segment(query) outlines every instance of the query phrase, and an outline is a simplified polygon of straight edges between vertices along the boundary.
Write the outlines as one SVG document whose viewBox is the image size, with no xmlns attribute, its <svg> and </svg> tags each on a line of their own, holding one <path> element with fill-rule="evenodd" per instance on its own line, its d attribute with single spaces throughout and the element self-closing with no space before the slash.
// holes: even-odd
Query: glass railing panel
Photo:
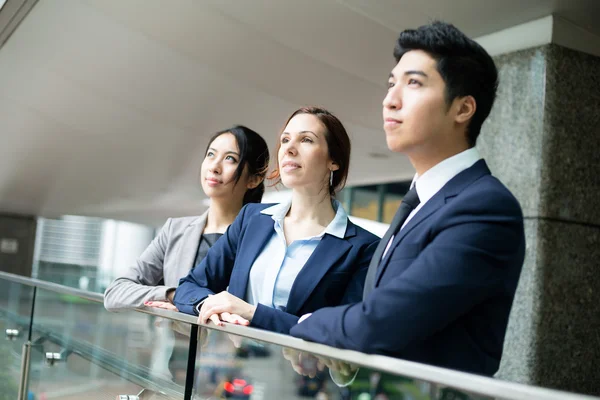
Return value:
<svg viewBox="0 0 600 400">
<path fill-rule="evenodd" d="M 305 399 L 309 398 L 335 400 L 433 400 L 452 399 L 476 400 L 488 398 L 448 387 L 442 387 L 427 382 L 356 364 L 352 364 L 341 360 L 266 342 L 247 338 L 217 330 L 203 328 L 205 339 L 199 341 L 194 392 L 197 398 L 226 399 L 230 398 L 255 400 L 268 399 Z M 252 330 L 255 334 L 261 331 Z"/>
<path fill-rule="evenodd" d="M 23 346 L 28 338 L 34 288 L 0 278 L 0 360 L 2 360 L 2 367 L 0 371 L 0 400 L 12 400 L 17 398 L 19 391 Z"/>
<path fill-rule="evenodd" d="M 30 286 L 0 277 L 0 310 L 11 315 L 19 323 L 27 323 L 27 329 L 31 316 L 34 288 Z M 28 329 L 24 331 L 27 333 Z"/>
<path fill-rule="evenodd" d="M 596 399 L 591 397 L 522 385 L 390 358 L 337 349 L 303 341 L 289 336 L 228 324 L 223 328 L 193 326 L 196 317 L 155 309 L 109 313 L 103 308 L 102 296 L 42 282 L 0 273 L 0 325 L 7 339 L 0 342 L 0 353 L 4 368 L 0 374 L 0 400 L 17 398 L 21 376 L 28 376 L 28 399 L 122 399 L 124 394 L 129 399 L 215 399 L 232 398 L 253 400 L 270 399 L 325 399 L 388 400 L 392 399 L 429 400 L 448 399 L 573 400 Z M 22 348 L 31 348 L 29 364 L 21 363 Z M 21 375 L 22 365 L 29 365 L 26 375 Z M 33 324 L 29 327 L 33 300 Z M 38 285 L 36 289 L 24 284 Z"/>
<path fill-rule="evenodd" d="M 68 265 L 74 271 L 63 271 L 59 268 L 54 268 L 55 264 L 44 262 L 39 262 L 40 267 L 38 269 L 36 279 L 74 288 L 76 289 L 98 293 L 104 293 L 107 287 L 106 282 L 101 281 L 98 268 L 81 265 Z"/>
<path fill-rule="evenodd" d="M 133 310 L 116 313 L 106 312 L 102 303 L 38 288 L 32 329 L 35 346 L 32 351 L 30 390 L 39 398 L 91 398 L 114 399 L 118 395 L 134 395 L 145 389 L 147 393 L 151 391 L 163 393 L 168 398 L 183 398 L 189 351 L 190 324 L 174 322 Z"/>
</svg>

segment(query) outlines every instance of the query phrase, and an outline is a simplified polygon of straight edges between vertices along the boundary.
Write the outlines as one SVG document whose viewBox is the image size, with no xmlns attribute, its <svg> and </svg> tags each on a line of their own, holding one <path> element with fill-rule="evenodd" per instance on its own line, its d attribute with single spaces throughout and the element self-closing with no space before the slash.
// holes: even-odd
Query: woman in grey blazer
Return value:
<svg viewBox="0 0 600 400">
<path fill-rule="evenodd" d="M 216 133 L 209 142 L 201 168 L 200 177 L 203 192 L 212 200 L 209 209 L 201 216 L 169 218 L 157 236 L 132 266 L 121 276 L 116 279 L 105 291 L 104 304 L 107 310 L 112 311 L 140 307 L 149 301 L 158 301 L 165 302 L 165 308 L 176 309 L 172 302 L 172 297 L 180 279 L 188 274 L 191 269 L 203 259 L 208 250 L 234 220 L 243 205 L 250 203 L 260 203 L 264 190 L 264 177 L 268 167 L 269 155 L 267 144 L 259 134 L 245 126 L 236 126 Z"/>
</svg>

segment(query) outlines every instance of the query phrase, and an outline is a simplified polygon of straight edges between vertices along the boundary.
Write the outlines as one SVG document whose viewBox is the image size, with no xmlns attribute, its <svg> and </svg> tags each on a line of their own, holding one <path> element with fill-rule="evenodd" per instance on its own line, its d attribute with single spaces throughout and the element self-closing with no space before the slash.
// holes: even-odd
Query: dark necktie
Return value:
<svg viewBox="0 0 600 400">
<path fill-rule="evenodd" d="M 365 299 L 375 285 L 375 279 L 379 265 L 386 247 L 393 236 L 397 234 L 411 212 L 421 203 L 414 185 L 412 189 L 410 189 L 404 197 L 401 204 L 396 213 L 391 223 L 389 228 L 377 247 L 369 266 L 365 282 L 363 294 L 363 299 Z"/>
</svg>

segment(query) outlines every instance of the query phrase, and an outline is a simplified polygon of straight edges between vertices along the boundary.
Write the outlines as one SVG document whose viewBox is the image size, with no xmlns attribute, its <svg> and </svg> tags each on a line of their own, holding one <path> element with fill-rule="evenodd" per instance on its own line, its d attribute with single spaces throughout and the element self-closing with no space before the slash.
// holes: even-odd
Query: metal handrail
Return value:
<svg viewBox="0 0 600 400">
<path fill-rule="evenodd" d="M 571 393 L 510 382 L 394 358 L 378 355 L 372 355 L 350 350 L 344 350 L 320 344 L 309 342 L 286 335 L 238 325 L 226 324 L 222 328 L 212 325 L 198 324 L 197 317 L 167 310 L 143 307 L 133 310 L 179 322 L 236 335 L 351 363 L 363 367 L 396 375 L 428 382 L 445 387 L 449 387 L 478 395 L 499 399 L 522 400 L 542 399 L 555 400 L 599 400 L 599 397 L 590 396 Z M 10 281 L 58 293 L 76 296 L 99 303 L 103 303 L 103 295 L 8 273 L 0 272 L 0 278 Z"/>
</svg>

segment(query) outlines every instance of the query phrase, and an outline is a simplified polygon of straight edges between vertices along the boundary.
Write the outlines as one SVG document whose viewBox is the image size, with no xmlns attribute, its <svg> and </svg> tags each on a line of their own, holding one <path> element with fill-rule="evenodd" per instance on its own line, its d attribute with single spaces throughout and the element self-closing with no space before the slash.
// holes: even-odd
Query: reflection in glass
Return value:
<svg viewBox="0 0 600 400">
<path fill-rule="evenodd" d="M 0 400 L 12 400 L 17 398 L 19 389 L 21 357 L 23 349 L 23 345 L 27 340 L 28 335 L 32 302 L 34 288 L 0 279 L 0 336 L 0 360 L 2 360 L 2 367 L 0 370 Z"/>
<path fill-rule="evenodd" d="M 196 364 L 195 398 L 206 399 L 307 399 L 349 400 L 354 399 L 364 400 L 405 399 L 421 400 L 456 399 L 478 399 L 482 398 L 446 388 L 440 388 L 425 382 L 362 367 L 331 358 L 265 343 L 218 331 L 203 328 Z"/>
<path fill-rule="evenodd" d="M 29 389 L 38 398 L 103 398 L 112 399 L 121 394 L 137 394 L 144 389 L 163 393 L 169 398 L 183 398 L 184 386 L 187 368 L 190 326 L 179 327 L 187 336 L 171 328 L 171 323 L 149 315 L 134 311 L 110 313 L 105 310 L 102 304 L 75 297 L 38 289 L 33 326 L 33 345 Z M 60 354 L 60 360 L 51 363 L 47 357 L 49 353 Z"/>
</svg>

